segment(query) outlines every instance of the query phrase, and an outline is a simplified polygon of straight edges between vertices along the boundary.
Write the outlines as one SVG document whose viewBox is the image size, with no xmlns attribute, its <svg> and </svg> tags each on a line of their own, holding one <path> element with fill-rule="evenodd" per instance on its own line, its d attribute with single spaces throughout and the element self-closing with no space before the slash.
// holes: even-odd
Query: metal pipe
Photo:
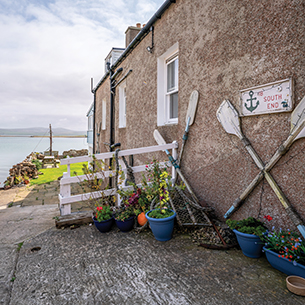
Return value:
<svg viewBox="0 0 305 305">
<path fill-rule="evenodd" d="M 123 71 L 123 68 L 120 68 L 110 77 L 111 81 L 114 80 L 117 75 Z"/>
<path fill-rule="evenodd" d="M 132 71 L 132 69 L 130 69 L 125 76 L 116 83 L 113 87 L 114 88 L 116 88 L 119 84 L 125 80 Z"/>
<path fill-rule="evenodd" d="M 93 96 L 94 94 L 94 98 L 93 105 L 94 103 L 93 110 L 93 154 L 95 154 L 95 147 L 96 149 L 95 141 L 95 137 L 96 131 L 95 124 L 96 120 L 95 116 L 96 110 L 95 112 L 96 106 L 96 93 L 95 91 L 93 92 L 92 90 Z"/>
</svg>

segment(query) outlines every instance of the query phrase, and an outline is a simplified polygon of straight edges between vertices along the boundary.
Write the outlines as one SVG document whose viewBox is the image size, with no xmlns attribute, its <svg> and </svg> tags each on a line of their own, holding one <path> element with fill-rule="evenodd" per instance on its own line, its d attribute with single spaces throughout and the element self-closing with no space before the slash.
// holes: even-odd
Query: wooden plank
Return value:
<svg viewBox="0 0 305 305">
<path fill-rule="evenodd" d="M 64 185 L 68 184 L 81 182 L 88 179 L 87 178 L 86 175 L 80 175 L 82 176 L 77 176 L 65 178 L 63 177 L 60 181 L 60 185 Z M 104 171 L 103 173 L 99 172 L 95 173 L 94 176 L 95 176 L 99 179 L 101 179 L 106 178 L 110 176 L 115 177 L 115 171 Z M 146 167 L 146 165 L 138 165 L 140 166 L 131 167 L 134 173 L 142 172 L 145 171 Z M 170 167 L 172 166 L 170 162 L 168 161 L 164 162 L 161 162 L 159 163 L 161 167 L 169 166 Z M 125 168 L 121 170 L 123 170 L 126 175 L 127 173 L 127 169 Z"/>
<path fill-rule="evenodd" d="M 91 223 L 93 223 L 92 217 L 93 213 L 92 211 L 86 211 L 84 212 L 80 212 L 62 216 L 59 216 L 55 221 L 55 227 L 59 229 L 63 227 L 69 227 L 73 225 L 81 225 Z"/>
<path fill-rule="evenodd" d="M 119 151 L 119 152 L 118 156 L 125 156 L 134 155 L 153 152 L 159 151 L 167 149 L 178 148 L 178 144 L 177 142 L 173 142 L 173 143 L 161 145 L 152 146 L 148 147 L 144 147 L 131 149 Z M 76 157 L 72 158 L 61 159 L 61 165 L 77 163 L 86 162 L 90 162 L 94 159 L 93 158 L 89 156 L 84 156 L 80 157 Z M 114 152 L 106 152 L 108 153 L 96 154 L 95 157 L 97 160 L 113 158 L 114 154 Z"/>
</svg>

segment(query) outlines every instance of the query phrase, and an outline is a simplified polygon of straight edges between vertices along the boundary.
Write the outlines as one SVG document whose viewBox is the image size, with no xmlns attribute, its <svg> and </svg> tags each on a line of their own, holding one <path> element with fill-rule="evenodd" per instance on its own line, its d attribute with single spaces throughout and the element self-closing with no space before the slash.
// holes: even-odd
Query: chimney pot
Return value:
<svg viewBox="0 0 305 305">
<path fill-rule="evenodd" d="M 143 28 L 144 28 L 146 24 L 143 24 Z"/>
<path fill-rule="evenodd" d="M 141 23 L 137 23 L 136 26 L 137 28 L 141 28 Z"/>
</svg>

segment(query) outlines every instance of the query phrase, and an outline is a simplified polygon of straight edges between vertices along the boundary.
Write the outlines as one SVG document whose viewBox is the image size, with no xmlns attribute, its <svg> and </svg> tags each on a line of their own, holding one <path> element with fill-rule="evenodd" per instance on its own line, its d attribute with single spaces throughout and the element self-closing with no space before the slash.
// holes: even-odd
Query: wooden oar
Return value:
<svg viewBox="0 0 305 305">
<path fill-rule="evenodd" d="M 247 150 L 260 170 L 261 170 L 260 174 L 252 181 L 251 188 L 247 187 L 247 192 L 244 192 L 242 196 L 248 196 L 249 194 L 264 176 L 278 197 L 291 219 L 298 228 L 305 239 L 305 227 L 302 222 L 302 221 L 293 209 L 288 200 L 271 175 L 265 168 L 263 163 L 249 142 L 242 133 L 239 122 L 239 117 L 237 112 L 230 102 L 227 100 L 222 103 L 217 112 L 217 118 L 228 133 L 238 136 L 243 142 Z M 301 100 L 302 105 L 296 108 L 298 115 L 294 113 L 292 115 L 292 121 L 293 129 L 290 135 L 286 141 L 286 148 L 291 145 L 293 141 L 304 127 L 302 120 L 305 121 L 304 108 L 300 110 L 303 104 L 303 100 Z M 229 217 L 237 207 L 241 205 L 244 199 L 240 197 L 226 213 L 225 218 Z M 275 154 L 272 163 L 270 163 L 270 170 L 274 164 L 278 161 L 283 154 L 283 149 L 281 149 L 282 155 Z M 297 127 L 298 124 L 301 127 Z"/>
<path fill-rule="evenodd" d="M 186 127 L 184 132 L 182 144 L 179 156 L 178 161 L 179 166 L 181 167 L 181 162 L 185 143 L 188 138 L 189 127 L 193 124 L 195 118 L 197 107 L 199 95 L 199 92 L 196 90 L 194 90 L 191 95 L 190 98 L 187 112 L 186 119 Z"/>
<path fill-rule="evenodd" d="M 199 202 L 197 198 L 192 189 L 183 175 L 180 170 L 179 166 L 172 156 L 168 150 L 165 150 L 166 153 L 170 161 L 175 168 L 178 174 L 180 175 L 181 179 L 192 196 L 196 203 L 198 203 Z M 154 130 L 154 137 L 159 146 L 167 143 L 165 141 L 159 132 L 158 130 Z M 189 206 L 187 204 L 186 206 L 187 208 L 190 216 L 194 224 L 196 223 L 195 217 L 194 216 Z"/>
</svg>

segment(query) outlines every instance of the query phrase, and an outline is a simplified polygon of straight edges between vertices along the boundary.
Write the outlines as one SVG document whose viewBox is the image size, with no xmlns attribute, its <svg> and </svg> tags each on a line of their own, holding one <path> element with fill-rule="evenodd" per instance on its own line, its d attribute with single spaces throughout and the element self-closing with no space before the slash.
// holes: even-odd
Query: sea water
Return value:
<svg viewBox="0 0 305 305">
<path fill-rule="evenodd" d="M 9 169 L 14 165 L 21 162 L 32 152 L 43 152 L 49 150 L 50 144 L 50 138 L 26 137 L 0 137 L 0 187 L 3 187 L 3 183 L 9 175 Z M 63 152 L 72 149 L 88 149 L 87 138 L 56 138 L 52 137 L 52 151 L 59 151 L 59 155 Z"/>
</svg>

